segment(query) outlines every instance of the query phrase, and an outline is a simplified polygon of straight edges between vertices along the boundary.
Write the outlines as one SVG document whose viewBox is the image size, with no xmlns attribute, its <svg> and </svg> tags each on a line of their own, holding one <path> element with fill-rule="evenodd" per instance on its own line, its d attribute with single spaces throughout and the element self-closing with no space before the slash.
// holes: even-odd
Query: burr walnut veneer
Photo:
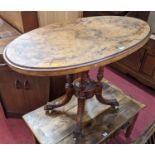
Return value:
<svg viewBox="0 0 155 155">
<path fill-rule="evenodd" d="M 101 81 L 103 77 L 103 66 L 109 64 L 127 56 L 142 47 L 148 41 L 150 34 L 150 28 L 148 24 L 141 20 L 129 17 L 103 16 L 105 17 L 96 17 L 82 18 L 71 24 L 61 24 L 49 25 L 35 30 L 25 34 L 16 39 L 5 48 L 4 58 L 8 65 L 14 70 L 27 75 L 40 76 L 50 76 L 67 75 L 66 93 L 59 102 L 49 103 L 45 106 L 45 110 L 49 111 L 68 104 L 74 94 L 77 98 L 78 103 L 77 118 L 77 124 L 74 130 L 75 139 L 79 141 L 83 135 L 82 130 L 83 125 L 82 120 L 84 112 L 86 100 L 95 96 L 98 101 L 103 104 L 110 105 L 116 110 L 119 106 L 116 99 L 105 99 L 102 95 L 102 85 Z M 90 69 L 99 67 L 96 81 L 90 79 L 88 72 Z M 74 80 L 74 74 L 78 72 L 78 78 Z"/>
</svg>

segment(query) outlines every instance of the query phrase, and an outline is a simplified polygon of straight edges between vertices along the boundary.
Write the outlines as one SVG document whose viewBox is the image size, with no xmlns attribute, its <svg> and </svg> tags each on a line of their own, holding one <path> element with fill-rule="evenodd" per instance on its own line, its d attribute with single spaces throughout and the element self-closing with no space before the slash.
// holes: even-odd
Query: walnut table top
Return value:
<svg viewBox="0 0 155 155">
<path fill-rule="evenodd" d="M 131 17 L 109 16 L 103 16 L 97 17 L 82 18 L 73 23 L 63 25 L 61 24 L 54 24 L 43 27 L 32 31 L 22 35 L 9 44 L 5 50 L 4 55 L 5 60 L 11 68 L 21 73 L 30 75 L 45 76 L 50 76 L 70 74 L 76 73 L 89 70 L 93 68 L 105 65 L 116 61 L 134 52 L 140 48 L 148 41 L 150 34 L 150 28 L 148 24 L 140 19 L 136 19 Z"/>
</svg>

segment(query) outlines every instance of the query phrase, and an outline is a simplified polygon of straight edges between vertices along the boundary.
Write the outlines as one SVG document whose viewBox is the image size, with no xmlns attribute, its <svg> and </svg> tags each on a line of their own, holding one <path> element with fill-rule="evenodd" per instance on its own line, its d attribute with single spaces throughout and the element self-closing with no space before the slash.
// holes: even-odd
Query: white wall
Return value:
<svg viewBox="0 0 155 155">
<path fill-rule="evenodd" d="M 155 33 L 155 11 L 151 11 L 148 19 L 148 23 L 150 24 L 152 31 L 152 33 Z"/>
<path fill-rule="evenodd" d="M 78 18 L 82 17 L 82 12 L 80 11 L 40 11 L 38 12 L 39 26 L 44 26 L 48 24 L 55 23 L 60 23 L 71 22 L 77 19 Z"/>
</svg>

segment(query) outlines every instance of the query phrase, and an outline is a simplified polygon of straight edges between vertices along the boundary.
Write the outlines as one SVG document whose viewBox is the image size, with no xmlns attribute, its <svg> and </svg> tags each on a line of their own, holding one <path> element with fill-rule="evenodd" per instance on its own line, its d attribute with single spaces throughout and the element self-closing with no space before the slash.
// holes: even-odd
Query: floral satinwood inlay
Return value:
<svg viewBox="0 0 155 155">
<path fill-rule="evenodd" d="M 104 17 L 95 17 L 83 18 L 78 20 L 74 23 L 64 25 L 60 24 L 56 25 L 49 25 L 32 31 L 21 36 L 10 43 L 6 50 L 6 54 L 9 61 L 20 66 L 36 68 L 47 68 L 71 66 L 81 64 L 86 64 L 95 60 L 101 60 L 116 54 L 122 52 L 138 43 L 142 40 L 149 34 L 150 28 L 147 23 L 141 20 L 129 17 L 120 17 L 112 16 L 110 17 L 106 16 Z"/>
</svg>

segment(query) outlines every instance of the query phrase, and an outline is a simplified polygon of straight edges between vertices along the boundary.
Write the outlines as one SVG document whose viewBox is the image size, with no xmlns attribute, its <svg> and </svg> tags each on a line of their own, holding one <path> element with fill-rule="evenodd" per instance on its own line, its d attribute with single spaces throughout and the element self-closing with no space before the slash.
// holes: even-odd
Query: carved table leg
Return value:
<svg viewBox="0 0 155 155">
<path fill-rule="evenodd" d="M 96 88 L 95 93 L 97 99 L 100 103 L 112 106 L 113 108 L 117 110 L 119 106 L 119 105 L 116 99 L 108 100 L 103 98 L 102 93 L 102 88 L 103 90 L 101 81 L 103 78 L 103 67 L 100 67 L 98 71 L 97 78 L 98 81 L 97 84 Z"/>
<path fill-rule="evenodd" d="M 50 103 L 50 102 L 45 105 L 44 108 L 46 111 L 52 110 L 59 107 L 63 106 L 69 102 L 72 97 L 73 93 L 73 84 L 72 86 L 73 79 L 73 75 L 67 75 L 67 82 L 65 88 L 66 86 L 66 93 L 62 98 L 62 100 L 57 103 L 52 103 L 54 102 Z"/>
<path fill-rule="evenodd" d="M 77 119 L 77 123 L 75 128 L 73 132 L 76 143 L 79 143 L 81 141 L 83 134 L 82 135 L 83 122 L 83 118 L 85 107 L 85 101 L 87 97 L 86 90 L 86 89 L 88 82 L 89 78 L 88 77 L 88 72 L 82 72 L 84 73 L 80 73 L 79 76 L 80 76 L 78 80 L 74 82 L 75 95 L 77 96 L 78 100 Z"/>
<path fill-rule="evenodd" d="M 73 132 L 75 141 L 77 142 L 75 143 L 79 143 L 81 138 L 82 138 L 83 134 L 82 133 L 83 123 L 83 119 L 85 104 L 85 99 L 78 99 L 78 103 L 77 116 L 77 123 Z"/>
</svg>

